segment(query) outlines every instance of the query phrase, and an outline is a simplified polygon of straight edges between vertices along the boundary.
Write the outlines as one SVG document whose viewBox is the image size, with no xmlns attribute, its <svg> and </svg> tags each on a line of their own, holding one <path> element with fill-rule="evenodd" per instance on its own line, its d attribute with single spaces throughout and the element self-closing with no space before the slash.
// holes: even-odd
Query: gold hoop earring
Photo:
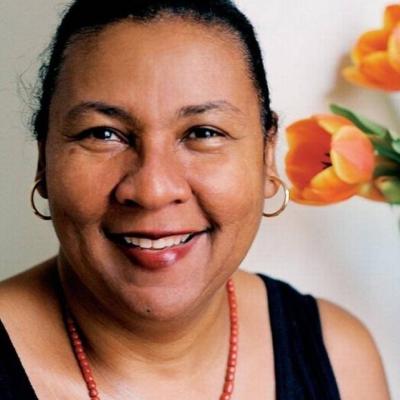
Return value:
<svg viewBox="0 0 400 400">
<path fill-rule="evenodd" d="M 279 178 L 275 176 L 270 176 L 269 179 L 273 181 L 278 182 L 282 187 L 284 191 L 284 199 L 282 204 L 280 208 L 276 211 L 272 213 L 267 213 L 263 212 L 263 216 L 266 217 L 273 217 L 277 216 L 283 212 L 286 208 L 288 204 L 289 200 L 289 190 L 284 182 Z"/>
<path fill-rule="evenodd" d="M 51 216 L 47 216 L 40 213 L 35 204 L 34 198 L 35 194 L 35 192 L 37 189 L 41 181 L 41 178 L 40 178 L 35 181 L 32 189 L 31 192 L 30 198 L 31 206 L 35 215 L 39 217 L 40 219 L 45 220 L 51 220 L 52 218 Z"/>
</svg>

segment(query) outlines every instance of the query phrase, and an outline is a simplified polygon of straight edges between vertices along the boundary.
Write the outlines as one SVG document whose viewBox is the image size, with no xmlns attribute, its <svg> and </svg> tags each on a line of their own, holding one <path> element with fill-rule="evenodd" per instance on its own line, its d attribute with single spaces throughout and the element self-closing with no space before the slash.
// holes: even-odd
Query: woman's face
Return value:
<svg viewBox="0 0 400 400">
<path fill-rule="evenodd" d="M 103 302 L 124 304 L 132 312 L 161 319 L 171 318 L 195 307 L 215 292 L 236 269 L 247 252 L 259 225 L 264 197 L 269 195 L 270 186 L 266 183 L 266 174 L 272 173 L 264 162 L 264 144 L 257 94 L 250 79 L 240 46 L 232 36 L 220 29 L 171 18 L 148 24 L 125 22 L 108 27 L 97 36 L 77 41 L 68 48 L 50 110 L 50 128 L 41 162 L 45 167 L 47 190 L 53 221 L 61 244 L 62 268 L 70 268 L 78 279 Z"/>
</svg>

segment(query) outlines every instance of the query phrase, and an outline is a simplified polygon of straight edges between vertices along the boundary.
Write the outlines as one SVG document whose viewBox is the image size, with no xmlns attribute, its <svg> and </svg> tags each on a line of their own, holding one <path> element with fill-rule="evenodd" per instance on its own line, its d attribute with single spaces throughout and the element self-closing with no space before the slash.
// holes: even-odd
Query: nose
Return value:
<svg viewBox="0 0 400 400">
<path fill-rule="evenodd" d="M 192 192 L 185 173 L 185 168 L 177 158 L 176 151 L 165 151 L 159 152 L 150 152 L 143 157 L 135 166 L 130 166 L 127 172 L 115 189 L 115 197 L 120 204 L 132 206 L 137 206 L 149 210 L 157 210 L 172 204 L 178 204 L 186 202 L 190 197 Z"/>
</svg>

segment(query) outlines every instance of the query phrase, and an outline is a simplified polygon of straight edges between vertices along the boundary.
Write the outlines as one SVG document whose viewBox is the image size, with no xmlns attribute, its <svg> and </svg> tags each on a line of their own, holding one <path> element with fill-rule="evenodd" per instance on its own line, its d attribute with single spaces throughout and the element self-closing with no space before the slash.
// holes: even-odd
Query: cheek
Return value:
<svg viewBox="0 0 400 400">
<path fill-rule="evenodd" d="M 241 264 L 251 245 L 257 232 L 261 219 L 263 203 L 263 168 L 262 157 L 260 162 L 256 156 L 252 158 L 245 158 L 239 157 L 234 160 L 226 158 L 225 162 L 211 163 L 202 163 L 201 169 L 202 173 L 197 182 L 193 183 L 193 188 L 197 189 L 196 196 L 202 210 L 214 224 L 216 228 L 211 236 L 211 257 L 214 267 L 208 269 L 215 272 L 216 268 L 225 278 L 227 272 L 232 273 Z"/>
<path fill-rule="evenodd" d="M 75 223 L 84 224 L 88 224 L 98 221 L 104 213 L 108 204 L 110 191 L 118 177 L 118 169 L 110 168 L 110 163 L 102 159 L 84 154 L 76 149 L 66 149 L 60 152 L 52 151 L 50 146 L 48 159 L 47 178 L 49 202 L 52 214 L 55 219 L 68 219 Z"/>
<path fill-rule="evenodd" d="M 250 157 L 242 154 L 235 154 L 223 155 L 212 160 L 204 160 L 196 166 L 190 167 L 195 171 L 200 171 L 200 173 L 195 175 L 197 179 L 192 185 L 196 193 L 197 198 L 201 205 L 217 224 L 223 229 L 230 227 L 243 227 L 244 221 L 253 227 L 258 222 L 261 214 L 263 199 L 263 170 L 262 155 L 255 152 Z"/>
</svg>

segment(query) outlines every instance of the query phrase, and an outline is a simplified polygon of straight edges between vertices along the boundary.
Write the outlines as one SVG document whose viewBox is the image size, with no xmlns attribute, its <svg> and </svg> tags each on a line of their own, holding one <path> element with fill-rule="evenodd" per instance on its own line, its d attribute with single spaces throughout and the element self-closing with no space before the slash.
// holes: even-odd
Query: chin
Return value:
<svg viewBox="0 0 400 400">
<path fill-rule="evenodd" d="M 178 322 L 190 318 L 196 314 L 196 310 L 204 303 L 203 297 L 205 294 L 200 286 L 193 287 L 188 285 L 183 287 L 154 287 L 140 288 L 128 287 L 122 294 L 122 298 L 124 303 L 127 307 L 131 316 L 136 315 L 137 318 L 155 322 Z"/>
</svg>

